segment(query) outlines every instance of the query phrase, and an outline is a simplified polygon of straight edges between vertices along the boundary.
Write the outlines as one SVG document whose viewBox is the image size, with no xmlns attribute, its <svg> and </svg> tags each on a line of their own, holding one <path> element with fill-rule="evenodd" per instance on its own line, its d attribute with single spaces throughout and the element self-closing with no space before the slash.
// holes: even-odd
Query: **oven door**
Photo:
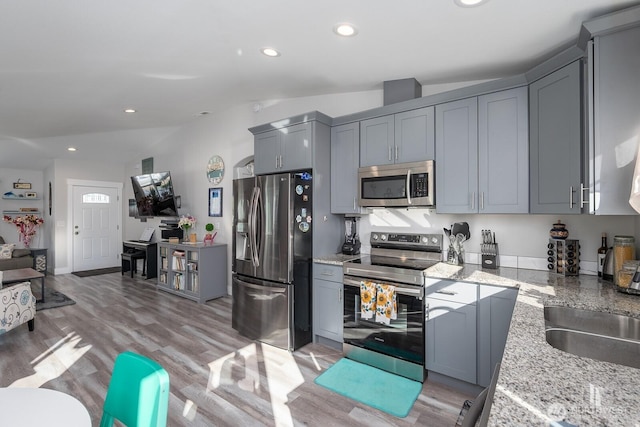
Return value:
<svg viewBox="0 0 640 427">
<path fill-rule="evenodd" d="M 396 287 L 397 317 L 388 324 L 379 323 L 375 322 L 375 317 L 371 319 L 362 319 L 361 312 L 360 281 L 369 279 L 352 276 L 344 276 L 343 280 L 344 288 L 344 322 L 343 337 L 346 344 L 386 355 L 422 366 L 424 365 L 424 304 L 423 299 L 424 289 L 420 286 L 409 286 L 391 282 L 383 282 Z"/>
</svg>

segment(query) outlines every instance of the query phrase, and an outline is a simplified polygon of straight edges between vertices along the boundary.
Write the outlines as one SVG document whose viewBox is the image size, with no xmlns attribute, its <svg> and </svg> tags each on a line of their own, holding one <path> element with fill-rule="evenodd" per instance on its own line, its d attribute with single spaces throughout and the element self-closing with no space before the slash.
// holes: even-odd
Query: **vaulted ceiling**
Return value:
<svg viewBox="0 0 640 427">
<path fill-rule="evenodd" d="M 132 1 L 40 0 L 1 0 L 0 5 L 0 167 L 31 167 L 37 158 L 63 157 L 69 140 L 84 140 L 77 135 L 92 134 L 92 143 L 82 149 L 86 155 L 102 144 L 142 144 L 192 120 L 202 112 L 218 112 L 234 105 L 270 99 L 381 89 L 383 81 L 414 77 L 423 85 L 498 78 L 521 73 L 576 42 L 582 21 L 639 3 L 627 0 L 490 0 L 478 7 L 460 7 L 451 0 L 362 0 L 313 2 L 297 0 L 136 0 Z M 341 38 L 332 29 L 339 22 L 350 22 L 359 30 L 355 37 Z M 108 133 L 127 130 L 131 140 L 111 141 Z M 265 57 L 259 49 L 269 46 L 281 51 L 279 58 Z M 136 114 L 123 113 L 125 108 L 136 108 Z"/>
</svg>

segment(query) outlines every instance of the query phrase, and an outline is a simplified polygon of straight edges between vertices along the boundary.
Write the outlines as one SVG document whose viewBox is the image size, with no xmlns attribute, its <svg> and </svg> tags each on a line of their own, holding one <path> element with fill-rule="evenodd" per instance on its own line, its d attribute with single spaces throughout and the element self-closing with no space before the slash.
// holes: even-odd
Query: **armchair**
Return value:
<svg viewBox="0 0 640 427">
<path fill-rule="evenodd" d="M 34 330 L 34 321 L 36 310 L 36 299 L 32 293 L 30 282 L 21 282 L 23 283 L 13 284 L 7 287 L 0 289 L 0 334 L 4 334 L 10 330 L 15 328 L 24 323 L 28 323 L 29 332 Z M 1 282 L 1 273 L 0 275 L 0 284 Z"/>
</svg>

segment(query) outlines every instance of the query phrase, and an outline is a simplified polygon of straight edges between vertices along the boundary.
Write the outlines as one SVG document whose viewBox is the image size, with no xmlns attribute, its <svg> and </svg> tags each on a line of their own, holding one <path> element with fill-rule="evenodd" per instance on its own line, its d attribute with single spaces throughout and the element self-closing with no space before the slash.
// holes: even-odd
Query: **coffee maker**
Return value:
<svg viewBox="0 0 640 427">
<path fill-rule="evenodd" d="M 345 241 L 342 246 L 342 253 L 349 255 L 356 255 L 360 253 L 361 244 L 357 235 L 356 218 L 345 218 Z"/>
</svg>

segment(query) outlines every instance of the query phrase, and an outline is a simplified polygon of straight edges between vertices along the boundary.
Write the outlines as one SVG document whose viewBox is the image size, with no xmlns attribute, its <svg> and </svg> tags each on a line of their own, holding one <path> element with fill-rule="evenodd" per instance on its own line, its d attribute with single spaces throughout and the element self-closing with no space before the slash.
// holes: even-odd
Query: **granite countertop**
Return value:
<svg viewBox="0 0 640 427">
<path fill-rule="evenodd" d="M 555 349 L 545 341 L 544 305 L 559 305 L 640 317 L 640 297 L 617 292 L 612 284 L 587 275 L 568 277 L 542 271 L 506 268 L 486 271 L 475 265 L 455 266 L 441 263 L 424 272 L 430 277 L 518 287 L 519 291 L 513 315 L 492 405 L 488 424 L 493 426 L 516 425 L 553 425 L 554 421 L 563 421 L 569 425 L 591 426 L 614 425 L 640 425 L 640 396 L 638 392 L 640 385 L 640 369 L 577 356 Z"/>
<path fill-rule="evenodd" d="M 425 277 L 447 279 L 518 288 L 519 292 L 513 314 L 488 422 L 492 426 L 517 425 L 562 425 L 567 426 L 640 425 L 640 369 L 577 356 L 558 350 L 547 343 L 545 337 L 544 305 L 558 305 L 614 313 L 640 318 L 640 297 L 618 292 L 611 283 L 590 275 L 564 276 L 544 271 L 500 267 L 495 270 L 482 269 L 479 265 L 456 266 L 441 262 L 424 271 Z M 358 256 L 338 254 L 314 259 L 314 262 L 339 265 Z M 566 424 L 554 424 L 561 420 Z"/>
<path fill-rule="evenodd" d="M 336 254 L 331 254 L 324 256 L 317 257 L 313 258 L 313 262 L 324 264 L 334 265 L 338 265 L 342 266 L 344 262 L 346 262 L 354 259 L 358 259 L 361 255 L 347 255 L 340 253 Z"/>
</svg>

